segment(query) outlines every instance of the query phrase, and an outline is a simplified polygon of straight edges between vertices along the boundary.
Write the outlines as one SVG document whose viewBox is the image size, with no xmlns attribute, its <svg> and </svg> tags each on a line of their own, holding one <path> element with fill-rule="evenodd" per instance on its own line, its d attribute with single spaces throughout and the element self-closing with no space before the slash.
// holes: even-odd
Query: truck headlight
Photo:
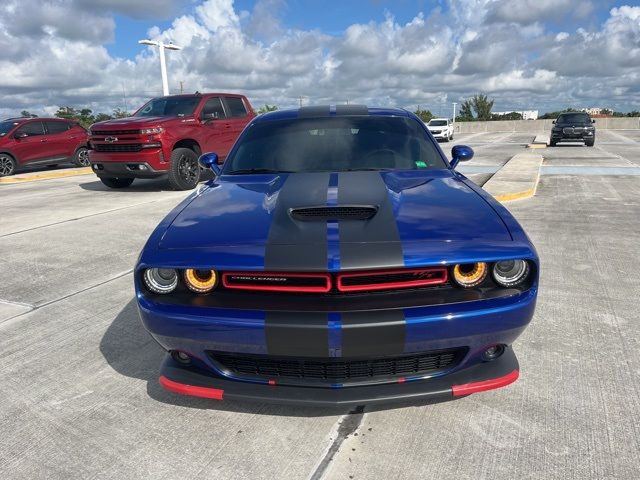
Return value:
<svg viewBox="0 0 640 480">
<path fill-rule="evenodd" d="M 162 127 L 156 127 L 152 128 L 141 129 L 139 134 L 156 134 L 164 132 Z"/>
</svg>

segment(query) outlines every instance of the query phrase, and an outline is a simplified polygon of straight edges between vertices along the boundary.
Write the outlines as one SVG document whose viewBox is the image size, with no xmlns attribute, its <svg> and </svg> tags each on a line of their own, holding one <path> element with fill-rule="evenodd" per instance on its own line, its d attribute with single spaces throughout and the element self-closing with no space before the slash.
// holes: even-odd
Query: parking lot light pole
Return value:
<svg viewBox="0 0 640 480">
<path fill-rule="evenodd" d="M 453 117 L 452 121 L 453 125 L 455 123 L 456 113 L 456 108 L 457 102 L 453 102 Z"/>
<path fill-rule="evenodd" d="M 175 50 L 180 50 L 180 47 L 171 43 L 165 44 L 161 41 L 156 41 L 145 39 L 138 42 L 139 44 L 157 46 L 159 49 L 162 82 L 163 88 L 163 95 L 165 96 L 169 95 L 168 81 L 167 76 L 166 64 L 165 57 L 164 49 Z"/>
</svg>

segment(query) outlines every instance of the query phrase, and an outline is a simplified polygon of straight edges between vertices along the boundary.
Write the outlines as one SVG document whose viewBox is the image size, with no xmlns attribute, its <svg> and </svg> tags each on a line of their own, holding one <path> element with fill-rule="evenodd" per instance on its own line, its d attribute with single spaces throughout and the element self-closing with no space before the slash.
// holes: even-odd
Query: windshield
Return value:
<svg viewBox="0 0 640 480">
<path fill-rule="evenodd" d="M 445 120 L 432 120 L 427 124 L 430 126 L 445 126 L 447 125 L 447 121 Z"/>
<path fill-rule="evenodd" d="M 401 117 L 351 116 L 344 117 L 314 118 L 259 122 L 251 126 L 240 138 L 236 146 L 225 163 L 223 174 L 273 172 L 303 172 L 402 169 L 446 169 L 445 163 L 419 123 L 415 120 Z"/>
<path fill-rule="evenodd" d="M 178 117 L 194 115 L 193 113 L 200 101 L 200 97 L 190 96 L 192 97 L 166 97 L 154 99 L 145 104 L 139 111 L 134 114 L 135 117 L 156 116 L 180 116 Z"/>
<path fill-rule="evenodd" d="M 12 130 L 19 123 L 8 121 L 3 121 L 5 122 L 0 122 L 0 137 L 4 136 Z"/>
<path fill-rule="evenodd" d="M 563 114 L 558 117 L 557 123 L 590 123 L 590 119 L 586 114 L 582 113 L 572 113 L 568 114 Z"/>
</svg>

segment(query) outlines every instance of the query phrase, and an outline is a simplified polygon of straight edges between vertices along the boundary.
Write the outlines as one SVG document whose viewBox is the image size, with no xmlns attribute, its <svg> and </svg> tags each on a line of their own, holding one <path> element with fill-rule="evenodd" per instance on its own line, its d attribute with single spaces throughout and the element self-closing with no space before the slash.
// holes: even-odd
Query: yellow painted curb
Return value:
<svg viewBox="0 0 640 480">
<path fill-rule="evenodd" d="M 547 145 L 545 144 L 530 144 L 526 147 L 532 149 L 540 149 L 547 148 Z"/>
<path fill-rule="evenodd" d="M 64 170 L 60 170 L 35 174 L 26 176 L 18 177 L 20 176 L 4 177 L 0 178 L 0 184 L 6 184 L 25 183 L 29 182 L 77 176 L 93 174 L 93 170 L 89 167 L 84 168 Z"/>
<path fill-rule="evenodd" d="M 532 197 L 535 193 L 535 188 L 533 188 L 528 190 L 520 192 L 510 193 L 506 194 L 498 195 L 494 197 L 497 201 L 503 202 L 521 199 Z"/>
</svg>

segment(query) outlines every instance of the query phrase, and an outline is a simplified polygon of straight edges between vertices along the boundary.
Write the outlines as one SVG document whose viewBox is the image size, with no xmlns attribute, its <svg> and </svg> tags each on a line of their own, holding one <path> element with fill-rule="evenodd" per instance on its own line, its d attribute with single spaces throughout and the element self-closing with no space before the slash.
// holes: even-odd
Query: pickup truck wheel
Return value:
<svg viewBox="0 0 640 480">
<path fill-rule="evenodd" d="M 168 181 L 170 186 L 175 190 L 189 190 L 194 188 L 199 183 L 201 172 L 197 154 L 192 150 L 185 148 L 176 148 L 171 155 L 171 165 L 168 174 Z"/>
<path fill-rule="evenodd" d="M 16 163 L 14 158 L 7 154 L 0 154 L 0 177 L 12 175 L 15 173 Z"/>
<path fill-rule="evenodd" d="M 88 149 L 85 147 L 81 147 L 76 150 L 73 159 L 73 163 L 79 167 L 86 167 L 90 166 L 90 163 L 88 153 Z"/>
<path fill-rule="evenodd" d="M 125 188 L 129 186 L 133 183 L 134 179 L 132 178 L 124 178 L 104 177 L 99 178 L 103 184 L 110 188 L 118 189 L 119 188 Z"/>
</svg>

